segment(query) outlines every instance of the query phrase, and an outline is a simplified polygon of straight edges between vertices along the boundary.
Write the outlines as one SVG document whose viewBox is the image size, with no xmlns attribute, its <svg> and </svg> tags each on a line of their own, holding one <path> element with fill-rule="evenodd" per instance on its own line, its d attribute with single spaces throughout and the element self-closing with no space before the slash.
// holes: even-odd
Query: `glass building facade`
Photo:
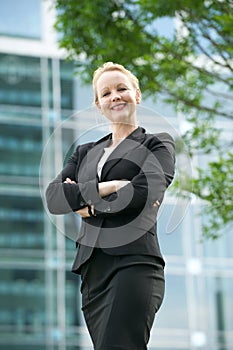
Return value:
<svg viewBox="0 0 233 350">
<path fill-rule="evenodd" d="M 70 272 L 75 253 L 74 234 L 78 232 L 79 223 L 75 217 L 51 217 L 44 206 L 43 192 L 49 181 L 61 168 L 64 160 L 71 151 L 71 147 L 76 141 L 83 142 L 101 136 L 97 126 L 99 118 L 91 108 L 92 96 L 90 87 L 83 87 L 73 73 L 73 64 L 65 61 L 59 55 L 55 56 L 41 49 L 41 55 L 25 54 L 25 45 L 45 40 L 45 34 L 42 23 L 46 20 L 43 1 L 26 1 L 19 2 L 11 0 L 0 6 L 0 160 L 0 335 L 0 349 L 8 350 L 92 350 L 91 342 L 82 316 L 79 287 L 80 278 Z M 187 204 L 168 194 L 159 219 L 159 239 L 166 262 L 166 290 L 164 303 L 155 321 L 149 345 L 149 350 L 233 350 L 233 240 L 232 229 L 226 230 L 220 240 L 199 242 L 203 217 L 197 214 L 201 205 L 197 199 Z M 25 29 L 19 16 L 16 23 L 17 3 L 22 4 L 35 18 L 35 26 Z M 7 36 L 9 40 L 18 39 L 18 46 L 14 54 L 11 49 L 1 47 L 1 43 Z M 141 125 L 153 131 L 153 115 L 149 116 L 142 121 Z M 169 219 L 175 213 L 179 219 L 169 234 L 167 228 Z M 178 128 L 180 120 L 168 110 L 169 123 Z M 225 137 L 232 137 L 232 124 L 227 123 Z M 164 114 L 164 106 L 153 107 Z M 85 112 L 73 114 L 78 110 L 86 109 Z M 7 12 L 11 4 L 11 15 Z"/>
</svg>

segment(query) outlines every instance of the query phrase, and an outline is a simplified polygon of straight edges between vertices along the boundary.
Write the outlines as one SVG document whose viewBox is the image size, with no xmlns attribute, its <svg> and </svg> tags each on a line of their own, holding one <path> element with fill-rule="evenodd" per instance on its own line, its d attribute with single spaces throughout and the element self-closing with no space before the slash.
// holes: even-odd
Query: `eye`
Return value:
<svg viewBox="0 0 233 350">
<path fill-rule="evenodd" d="M 128 89 L 124 87 L 120 87 L 119 89 L 118 87 L 118 91 L 126 91 Z"/>
<path fill-rule="evenodd" d="M 107 92 L 104 92 L 102 96 L 105 97 L 109 95 L 111 93 Z"/>
</svg>

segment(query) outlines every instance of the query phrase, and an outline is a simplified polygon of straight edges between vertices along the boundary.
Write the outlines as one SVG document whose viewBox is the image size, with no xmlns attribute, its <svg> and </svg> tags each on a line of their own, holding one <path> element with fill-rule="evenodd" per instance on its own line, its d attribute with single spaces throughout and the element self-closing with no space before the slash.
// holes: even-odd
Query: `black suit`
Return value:
<svg viewBox="0 0 233 350">
<path fill-rule="evenodd" d="M 78 251 L 72 270 L 79 273 L 79 268 L 91 255 L 94 247 L 101 247 L 105 253 L 113 255 L 138 254 L 158 256 L 162 259 L 156 235 L 156 218 L 157 210 L 152 204 L 157 200 L 162 201 L 166 189 L 172 181 L 174 173 L 174 143 L 170 135 L 166 133 L 154 134 L 146 134 L 144 129 L 139 127 L 124 140 L 112 153 L 102 169 L 101 180 L 97 175 L 97 164 L 107 146 L 110 142 L 111 134 L 104 137 L 98 141 L 78 146 L 65 167 L 55 180 L 50 183 L 46 192 L 47 205 L 52 214 L 63 214 L 80 209 L 88 205 L 94 204 L 96 216 L 83 220 L 77 245 Z M 122 180 L 123 178 L 132 182 L 118 191 L 102 199 L 98 196 L 97 185 L 98 181 Z M 68 177 L 75 180 L 78 184 L 64 184 L 63 181 Z"/>
<path fill-rule="evenodd" d="M 61 173 L 49 185 L 46 192 L 46 197 L 49 210 L 54 214 L 65 214 L 88 206 L 91 215 L 91 205 L 94 205 L 95 215 L 82 220 L 81 230 L 77 241 L 78 251 L 71 271 L 81 274 L 82 309 L 95 350 L 121 350 L 126 349 L 139 350 L 146 349 L 155 314 L 158 310 L 162 302 L 164 293 L 164 262 L 159 247 L 156 231 L 156 221 L 157 209 L 153 204 L 157 199 L 161 203 L 166 189 L 172 181 L 174 173 L 174 143 L 170 135 L 163 133 L 155 135 L 146 134 L 144 129 L 139 127 L 124 140 L 118 146 L 110 155 L 103 167 L 100 180 L 97 175 L 97 165 L 104 151 L 111 141 L 111 133 L 98 141 L 78 146 Z M 102 199 L 98 193 L 98 182 L 123 179 L 130 180 L 128 185 Z M 67 177 L 71 178 L 76 184 L 63 183 Z"/>
</svg>

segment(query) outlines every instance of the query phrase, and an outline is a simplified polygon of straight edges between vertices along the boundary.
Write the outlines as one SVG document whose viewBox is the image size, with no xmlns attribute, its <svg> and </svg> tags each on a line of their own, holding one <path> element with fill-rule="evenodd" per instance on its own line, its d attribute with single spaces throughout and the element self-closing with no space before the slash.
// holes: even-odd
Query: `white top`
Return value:
<svg viewBox="0 0 233 350">
<path fill-rule="evenodd" d="M 98 164 L 97 167 L 97 172 L 100 179 L 102 171 L 104 165 L 106 161 L 110 155 L 118 145 L 117 145 L 113 147 L 110 147 L 104 148 L 104 153 L 100 159 Z"/>
</svg>

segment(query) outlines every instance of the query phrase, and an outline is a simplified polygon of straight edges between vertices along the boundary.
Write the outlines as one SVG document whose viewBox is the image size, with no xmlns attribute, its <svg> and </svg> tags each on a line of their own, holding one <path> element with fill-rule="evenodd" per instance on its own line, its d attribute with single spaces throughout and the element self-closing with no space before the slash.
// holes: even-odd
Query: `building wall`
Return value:
<svg viewBox="0 0 233 350">
<path fill-rule="evenodd" d="M 73 76 L 73 64 L 64 61 L 64 52 L 57 48 L 56 36 L 52 28 L 55 14 L 50 1 L 30 0 L 17 1 L 9 0 L 0 6 L 0 219 L 0 348 L 7 350 L 57 350 L 92 349 L 81 311 L 81 305 L 79 288 L 80 278 L 70 272 L 75 252 L 75 239 L 80 223 L 75 215 L 54 217 L 49 215 L 44 204 L 44 191 L 48 183 L 60 169 L 75 144 L 98 138 L 108 130 L 102 118 L 92 106 L 92 93 L 90 87 L 83 87 L 78 78 Z M 199 242 L 203 217 L 196 215 L 202 205 L 197 199 L 187 203 L 168 194 L 159 217 L 159 239 L 166 262 L 166 291 L 164 303 L 156 318 L 150 341 L 149 350 L 231 350 L 233 346 L 233 249 L 233 237 L 230 229 L 217 241 Z M 183 119 L 161 103 L 155 104 L 147 99 L 139 110 L 139 123 L 153 133 L 164 128 L 177 135 Z M 232 137 L 232 124 L 226 124 L 226 137 Z M 33 21 L 25 24 L 25 11 L 32 16 Z M 197 164 L 206 160 L 195 159 Z M 185 164 L 190 162 L 186 155 Z"/>
</svg>

